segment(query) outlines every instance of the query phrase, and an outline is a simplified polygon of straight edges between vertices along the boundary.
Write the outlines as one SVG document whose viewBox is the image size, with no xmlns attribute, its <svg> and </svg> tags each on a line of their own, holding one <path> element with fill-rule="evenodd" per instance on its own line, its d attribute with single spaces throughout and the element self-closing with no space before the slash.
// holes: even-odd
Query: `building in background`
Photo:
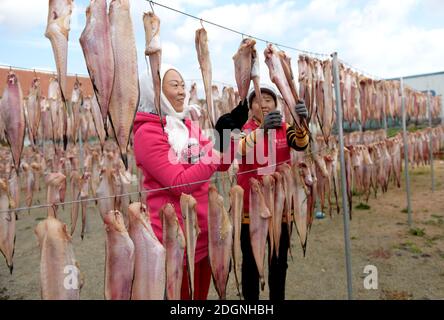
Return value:
<svg viewBox="0 0 444 320">
<path fill-rule="evenodd" d="M 408 86 L 419 91 L 425 91 L 429 90 L 433 96 L 441 96 L 442 102 L 441 119 L 441 123 L 444 123 L 444 71 L 432 73 L 415 75 L 403 77 L 404 83 Z M 395 78 L 390 80 L 396 80 Z"/>
<path fill-rule="evenodd" d="M 17 76 L 21 86 L 22 93 L 24 98 L 28 96 L 32 81 L 36 77 L 40 77 L 41 91 L 42 96 L 47 96 L 48 92 L 49 81 L 51 77 L 57 77 L 57 73 L 48 71 L 44 71 L 28 69 L 24 69 L 5 66 L 0 66 L 0 96 L 4 95 L 3 94 L 4 88 L 7 83 L 7 76 L 9 71 L 12 70 Z M 92 84 L 88 76 L 80 75 L 68 75 L 67 84 L 67 89 L 68 95 L 65 99 L 69 100 L 71 99 L 71 95 L 75 81 L 76 77 L 77 77 L 82 85 L 83 96 L 93 95 L 93 91 Z"/>
</svg>

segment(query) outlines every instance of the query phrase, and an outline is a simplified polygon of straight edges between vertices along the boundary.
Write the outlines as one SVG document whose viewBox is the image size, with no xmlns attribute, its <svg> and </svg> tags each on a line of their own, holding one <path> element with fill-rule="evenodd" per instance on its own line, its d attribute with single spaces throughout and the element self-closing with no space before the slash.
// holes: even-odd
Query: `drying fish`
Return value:
<svg viewBox="0 0 444 320">
<path fill-rule="evenodd" d="M 19 81 L 15 73 L 9 71 L 7 78 L 7 85 L 5 86 L 0 104 L 0 115 L 3 119 L 5 127 L 5 136 L 10 147 L 12 155 L 13 162 L 17 175 L 19 174 L 20 160 L 23 148 L 25 133 L 25 118 L 23 106 L 23 97 Z"/>
<path fill-rule="evenodd" d="M 77 78 L 76 80 L 73 87 L 73 91 L 71 97 L 72 120 L 72 139 L 76 144 L 80 123 L 80 108 L 83 103 L 83 95 L 81 87 L 81 83 L 80 83 Z"/>
<path fill-rule="evenodd" d="M 308 127 L 292 109 L 296 104 L 296 97 L 294 97 L 290 84 L 289 84 L 279 55 L 273 45 L 269 44 L 264 52 L 265 58 L 265 62 L 269 69 L 269 73 L 271 81 L 277 86 L 283 97 L 288 107 L 297 127 L 303 126 Z"/>
<path fill-rule="evenodd" d="M 135 250 L 135 261 L 134 278 L 131 296 L 131 300 L 159 300 L 164 299 L 165 290 L 166 272 L 165 266 L 166 252 L 163 246 L 157 238 L 152 229 L 146 210 L 146 206 L 139 202 L 134 202 L 129 207 L 129 234 L 134 244 Z"/>
<path fill-rule="evenodd" d="M 292 169 L 293 176 L 294 182 L 293 205 L 294 209 L 294 220 L 301 244 L 303 251 L 305 257 L 306 244 L 308 231 L 307 204 L 307 196 L 308 192 L 306 185 L 312 183 L 311 179 L 311 175 L 308 174 L 307 167 L 304 163 L 300 164 L 295 164 Z"/>
<path fill-rule="evenodd" d="M 255 95 L 259 104 L 261 111 L 262 109 L 262 99 L 260 87 L 260 64 L 258 55 L 255 46 L 253 46 L 252 49 L 252 58 L 251 75 L 251 79 L 253 82 L 255 93 Z M 229 104 L 233 107 L 237 104 L 233 101 Z"/>
<path fill-rule="evenodd" d="M 49 81 L 48 92 L 48 96 L 47 100 L 49 107 L 49 113 L 51 126 L 52 130 L 51 132 L 54 148 L 56 147 L 56 142 L 59 137 L 58 134 L 60 130 L 60 124 L 58 120 L 59 118 L 60 109 L 61 93 L 59 83 L 55 77 L 51 77 Z"/>
<path fill-rule="evenodd" d="M 80 181 L 80 191 L 78 197 L 79 200 L 84 200 L 88 198 L 88 189 L 89 185 L 90 173 L 86 172 L 81 176 Z M 81 239 L 83 240 L 86 229 L 86 222 L 87 216 L 86 218 L 87 210 L 87 201 L 83 201 L 81 202 L 82 214 L 82 220 Z"/>
<path fill-rule="evenodd" d="M 179 223 L 174 207 L 170 204 L 167 204 L 163 207 L 162 207 L 159 214 L 162 221 L 163 238 L 163 242 L 166 252 L 166 296 L 168 300 L 179 300 L 181 295 L 181 289 L 183 273 L 183 261 L 185 246 L 185 238 Z"/>
<path fill-rule="evenodd" d="M 104 218 L 106 234 L 106 250 L 105 273 L 105 300 L 130 300 L 134 273 L 135 255 L 135 249 L 133 241 L 130 238 L 124 223 L 123 218 L 120 212 L 111 210 L 107 213 Z"/>
<path fill-rule="evenodd" d="M 25 162 L 22 162 L 21 166 L 25 175 L 26 187 L 26 200 L 25 202 L 27 207 L 29 207 L 32 205 L 32 201 L 35 182 L 34 175 L 32 167 Z M 30 211 L 29 210 L 28 208 L 28 214 Z"/>
<path fill-rule="evenodd" d="M 113 0 L 110 5 L 109 14 L 110 18 L 111 36 L 115 67 L 113 88 L 109 108 L 110 121 L 120 150 L 121 157 L 126 169 L 128 169 L 127 150 L 130 134 L 137 108 L 139 97 L 137 57 L 136 45 L 130 13 L 130 7 L 129 0 Z"/>
<path fill-rule="evenodd" d="M 51 215 L 39 223 L 35 229 L 35 232 L 38 239 L 41 251 L 40 270 L 41 296 L 43 300 L 79 300 L 82 284 L 79 267 L 74 254 L 71 238 L 68 233 L 66 225 Z"/>
<path fill-rule="evenodd" d="M 249 228 L 250 234 L 250 240 L 252 247 L 253 255 L 255 259 L 260 279 L 261 288 L 263 291 L 265 286 L 264 269 L 265 250 L 269 226 L 269 222 L 272 216 L 268 208 L 267 208 L 261 186 L 258 180 L 251 178 L 250 183 L 251 187 L 250 192 L 249 212 L 250 220 Z"/>
<path fill-rule="evenodd" d="M 271 244 L 270 249 L 270 253 L 269 257 L 270 261 L 274 251 L 274 245 L 273 247 L 274 239 L 274 235 L 273 228 L 274 219 L 275 193 L 275 178 L 271 175 L 265 175 L 262 179 L 263 193 L 266 205 L 272 217 L 269 221 L 269 228 L 268 233 L 270 244 Z"/>
<path fill-rule="evenodd" d="M 239 286 L 239 282 L 241 270 L 241 261 L 242 257 L 241 246 L 241 228 L 242 222 L 243 200 L 244 192 L 243 188 L 238 185 L 234 185 L 230 190 L 230 211 L 233 227 L 233 260 L 234 272 L 238 291 L 240 294 Z"/>
<path fill-rule="evenodd" d="M 70 176 L 70 180 L 71 198 L 73 201 L 79 199 L 81 175 L 78 170 L 75 170 L 71 172 Z M 80 206 L 80 202 L 75 202 L 72 204 L 71 211 L 71 228 L 70 235 L 72 236 L 74 233 L 77 223 L 78 215 Z"/>
<path fill-rule="evenodd" d="M 90 183 L 91 181 L 91 188 L 92 196 L 95 197 L 97 196 L 96 192 L 100 182 L 100 155 L 95 149 L 92 153 L 91 166 L 91 178 Z"/>
<path fill-rule="evenodd" d="M 230 255 L 233 243 L 233 227 L 230 221 L 229 216 L 224 207 L 224 202 L 222 196 L 219 195 L 215 186 L 210 184 L 209 191 L 208 227 L 208 237 L 209 241 L 208 248 L 210 264 L 215 287 L 220 299 L 226 300 L 226 288 L 228 280 L 230 263 Z"/>
<path fill-rule="evenodd" d="M 160 107 L 161 85 L 160 71 L 162 48 L 161 50 L 160 35 L 160 20 L 153 12 L 149 12 L 143 14 L 143 20 L 145 31 L 146 47 L 145 51 L 145 55 L 149 57 L 150 67 L 152 77 L 153 81 L 154 97 L 154 105 L 160 118 L 162 118 L 161 108 Z M 163 123 L 161 120 L 160 122 L 163 128 Z"/>
<path fill-rule="evenodd" d="M 52 46 L 56 64 L 61 95 L 64 106 L 62 116 L 65 116 L 67 113 L 66 96 L 67 98 L 67 66 L 68 44 L 68 39 L 70 28 L 70 21 L 72 10 L 73 0 L 49 0 L 49 7 L 47 25 L 45 35 L 50 41 Z M 67 118 L 65 117 L 61 123 L 62 129 L 63 142 L 64 150 L 66 150 L 67 144 Z"/>
<path fill-rule="evenodd" d="M 291 214 L 293 208 L 292 205 L 292 199 L 294 191 L 294 183 L 290 165 L 285 163 L 278 166 L 277 169 L 281 174 L 283 178 L 283 185 L 285 197 L 285 202 L 283 211 L 286 218 L 286 222 L 288 226 L 287 230 L 288 230 L 290 236 L 291 228 L 291 223 L 292 219 Z"/>
<path fill-rule="evenodd" d="M 62 173 L 56 172 L 58 173 L 50 173 L 46 176 L 45 181 L 48 186 L 47 191 L 47 204 L 51 206 L 48 209 L 48 216 L 57 217 L 56 211 L 57 209 L 57 203 L 61 202 L 60 197 L 60 190 L 65 182 L 66 178 Z"/>
<path fill-rule="evenodd" d="M 203 28 L 196 30 L 195 39 L 195 45 L 197 52 L 198 60 L 200 67 L 204 84 L 205 93 L 207 106 L 209 114 L 209 119 L 212 126 L 214 128 L 216 121 L 215 116 L 216 112 L 214 108 L 213 100 L 212 95 L 212 70 L 211 63 L 208 46 L 208 39 L 206 30 Z"/>
<path fill-rule="evenodd" d="M 291 58 L 282 50 L 277 53 L 279 57 L 282 67 L 283 70 L 291 91 L 295 100 L 298 101 L 299 99 L 297 91 L 295 86 L 293 72 L 291 66 Z"/>
<path fill-rule="evenodd" d="M 0 251 L 5 256 L 6 262 L 11 274 L 12 274 L 13 270 L 13 260 L 15 241 L 15 231 L 16 215 L 15 211 L 9 211 L 11 208 L 11 201 L 9 193 L 8 186 L 4 179 L 0 179 Z"/>
<path fill-rule="evenodd" d="M 63 99 L 67 96 L 67 65 L 68 43 L 68 39 L 70 28 L 70 21 L 72 10 L 73 0 L 49 0 L 49 8 L 46 32 L 45 30 L 45 35 L 51 42 L 55 59 L 60 87 Z"/>
<path fill-rule="evenodd" d="M 321 154 L 314 155 L 315 172 L 317 180 L 317 191 L 319 195 L 319 199 L 321 207 L 321 211 L 325 213 L 325 199 L 326 195 L 330 189 L 330 178 L 325 159 Z"/>
<path fill-rule="evenodd" d="M 19 207 L 20 201 L 20 188 L 19 183 L 18 176 L 15 170 L 13 170 L 13 166 L 10 171 L 9 176 L 10 176 L 8 180 L 9 190 L 10 196 L 12 200 L 11 203 L 11 207 L 15 208 Z"/>
<path fill-rule="evenodd" d="M 127 171 L 120 169 L 118 178 L 116 186 L 117 194 L 127 194 L 130 192 L 131 178 L 131 174 Z M 120 210 L 123 215 L 126 227 L 127 225 L 128 227 L 128 209 L 130 202 L 130 197 L 131 196 L 127 195 L 126 196 L 122 196 L 116 197 L 116 204 L 117 208 L 120 208 Z"/>
<path fill-rule="evenodd" d="M 31 85 L 30 93 L 29 93 L 26 105 L 26 109 L 28 116 L 28 127 L 30 134 L 30 139 L 33 145 L 36 145 L 37 141 L 38 131 L 41 115 L 41 107 L 40 105 L 41 101 L 41 97 L 40 78 L 34 78 Z"/>
<path fill-rule="evenodd" d="M 104 127 L 104 123 L 102 120 L 100 112 L 100 108 L 96 96 L 91 97 L 91 108 L 90 110 L 92 117 L 96 133 L 99 139 L 101 147 L 103 148 L 105 141 L 106 136 L 106 132 Z"/>
<path fill-rule="evenodd" d="M 278 171 L 273 174 L 275 181 L 274 204 L 274 210 L 272 218 L 273 220 L 272 227 L 273 225 L 273 237 L 274 243 L 270 243 L 270 247 L 274 246 L 274 250 L 277 258 L 279 255 L 279 248 L 281 236 L 282 226 L 282 219 L 284 211 L 285 199 L 286 199 L 283 184 L 283 177 Z"/>
<path fill-rule="evenodd" d="M 186 247 L 186 262 L 189 280 L 190 297 L 193 297 L 194 289 L 194 275 L 195 257 L 195 253 L 197 241 L 200 231 L 198 224 L 196 209 L 197 201 L 190 195 L 182 194 L 180 199 L 180 203 L 184 226 L 185 231 Z"/>
<path fill-rule="evenodd" d="M 237 52 L 233 57 L 235 69 L 235 76 L 239 94 L 241 101 L 245 99 L 248 93 L 250 85 L 252 69 L 252 62 L 255 40 L 248 38 L 242 39 L 242 41 Z"/>
<path fill-rule="evenodd" d="M 116 183 L 118 181 L 119 177 L 115 170 L 107 169 L 102 169 L 100 176 L 100 182 L 98 187 L 96 191 L 96 196 L 99 198 L 103 198 L 98 200 L 98 208 L 102 218 L 103 219 L 106 214 L 111 210 L 115 210 L 115 198 L 111 197 L 117 194 Z"/>
<path fill-rule="evenodd" d="M 108 133 L 107 122 L 107 118 L 114 79 L 114 73 L 115 67 L 114 62 L 113 49 L 111 39 L 111 30 L 109 18 L 107 14 L 107 5 L 106 0 L 96 0 L 91 2 L 86 11 L 86 25 L 79 39 L 85 58 L 89 74 L 100 109 L 102 123 L 105 133 Z M 99 125 L 96 121 L 96 127 Z"/>
<path fill-rule="evenodd" d="M 325 142 L 329 139 L 333 125 L 334 119 L 334 106 L 333 102 L 332 69 L 332 64 L 330 60 L 325 60 L 323 63 L 324 80 L 323 85 L 323 93 L 324 97 L 323 108 L 323 112 L 319 115 L 322 119 L 322 132 L 324 136 Z"/>
</svg>

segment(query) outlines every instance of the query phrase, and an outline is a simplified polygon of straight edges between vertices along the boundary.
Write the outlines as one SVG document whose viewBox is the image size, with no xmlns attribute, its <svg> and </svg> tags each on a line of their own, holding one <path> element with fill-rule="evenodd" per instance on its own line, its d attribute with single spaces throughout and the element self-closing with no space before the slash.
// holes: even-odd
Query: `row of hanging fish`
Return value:
<svg viewBox="0 0 444 320">
<path fill-rule="evenodd" d="M 304 55 L 300 55 L 298 61 L 298 66 L 299 96 L 305 103 L 309 113 L 308 120 L 314 124 L 319 124 L 322 135 L 326 141 L 329 139 L 336 118 L 333 89 L 333 80 L 332 61 L 327 59 L 323 61 Z"/>
<path fill-rule="evenodd" d="M 127 223 L 127 207 L 130 201 L 129 196 L 118 197 L 114 198 L 113 195 L 129 193 L 130 184 L 137 180 L 135 176 L 136 168 L 133 154 L 131 148 L 129 153 L 130 159 L 130 171 L 125 170 L 124 166 L 119 156 L 118 146 L 111 141 L 107 141 L 103 153 L 100 144 L 92 145 L 86 143 L 83 149 L 79 150 L 78 146 L 70 145 L 65 152 L 61 147 L 50 148 L 43 154 L 29 146 L 24 149 L 18 176 L 14 168 L 12 158 L 9 151 L 5 148 L 0 149 L 0 178 L 6 186 L 2 189 L 5 199 L 10 199 L 2 209 L 8 210 L 20 207 L 29 207 L 43 203 L 48 204 L 48 215 L 57 217 L 57 203 L 69 200 L 74 201 L 86 199 L 92 197 L 111 197 L 107 199 L 101 199 L 97 201 L 99 212 L 103 213 L 112 210 L 117 209 L 122 211 Z M 71 214 L 71 227 L 70 234 L 74 233 L 80 211 L 82 218 L 81 236 L 83 240 L 86 228 L 87 202 L 74 202 L 69 207 Z M 34 200 L 33 194 L 46 187 L 46 201 L 42 203 L 41 199 Z M 8 233 L 2 232 L 0 238 L 7 234 L 15 234 L 15 228 L 12 224 L 7 227 Z M 8 265 L 12 268 L 12 256 L 6 254 Z M 2 212 L 2 215 L 16 215 L 15 210 L 8 212 Z M 80 152 L 83 152 L 83 163 L 80 162 Z"/>
<path fill-rule="evenodd" d="M 127 152 L 133 120 L 136 112 L 139 96 L 136 44 L 130 14 L 130 5 L 128 0 L 111 0 L 108 13 L 106 0 L 100 1 L 91 1 L 86 11 L 86 25 L 79 39 L 85 58 L 87 67 L 93 86 L 96 98 L 92 99 L 92 106 L 97 102 L 98 108 L 91 107 L 94 122 L 102 147 L 105 141 L 105 136 L 114 136 L 120 150 L 121 157 L 126 168 L 128 168 Z M 53 126 L 61 126 L 64 147 L 66 151 L 68 141 L 67 106 L 66 78 L 67 70 L 68 42 L 73 0 L 51 0 L 49 3 L 48 22 L 45 36 L 50 39 L 53 49 L 57 68 L 59 88 L 54 87 L 54 94 L 59 94 L 62 106 L 59 111 L 64 118 L 64 122 L 56 122 L 52 119 Z M 79 96 L 74 93 L 71 98 L 73 103 L 73 127 L 76 127 L 79 121 L 76 116 Z M 76 132 L 73 137 L 75 144 Z"/>
<path fill-rule="evenodd" d="M 349 123 L 360 123 L 364 128 L 369 120 L 376 120 L 382 124 L 382 117 L 401 118 L 401 99 L 400 82 L 395 80 L 374 80 L 358 73 L 340 63 L 339 68 L 340 90 L 343 108 L 343 120 Z M 333 93 L 333 82 L 332 61 L 328 59 L 324 61 L 301 54 L 298 61 L 299 81 L 299 95 L 305 102 L 309 111 L 309 120 L 319 124 L 324 138 L 328 139 L 335 120 L 335 97 Z M 405 86 L 404 93 L 406 105 L 406 114 L 416 121 L 427 119 L 427 93 L 417 91 Z M 431 114 L 433 118 L 438 117 L 441 111 L 441 96 L 429 96 Z"/>
<path fill-rule="evenodd" d="M 391 180 L 398 189 L 401 185 L 401 179 L 402 161 L 404 158 L 404 152 L 402 138 L 402 134 L 398 133 L 396 136 L 389 138 L 383 138 L 367 144 L 356 144 L 346 145 L 345 150 L 346 169 L 347 191 L 349 199 L 349 205 L 352 209 L 352 196 L 353 190 L 364 197 L 367 203 L 372 192 L 376 195 L 380 189 L 384 194 L 388 189 Z M 408 163 L 413 168 L 423 165 L 430 165 L 430 138 L 432 143 L 432 153 L 437 154 L 444 145 L 444 127 L 437 127 L 435 128 L 428 128 L 411 133 L 408 133 Z"/>
</svg>

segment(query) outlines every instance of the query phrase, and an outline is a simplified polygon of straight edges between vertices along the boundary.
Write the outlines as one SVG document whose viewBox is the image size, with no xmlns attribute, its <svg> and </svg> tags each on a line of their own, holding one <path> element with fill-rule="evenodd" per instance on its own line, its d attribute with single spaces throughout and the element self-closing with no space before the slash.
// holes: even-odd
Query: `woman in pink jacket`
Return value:
<svg viewBox="0 0 444 320">
<path fill-rule="evenodd" d="M 160 209 L 168 202 L 174 205 L 182 230 L 184 230 L 180 205 L 180 197 L 182 193 L 191 194 L 197 201 L 197 215 L 200 232 L 197 242 L 195 257 L 194 299 L 203 300 L 207 298 L 211 277 L 211 271 L 208 259 L 208 194 L 209 182 L 195 183 L 207 180 L 217 171 L 226 171 L 231 164 L 234 148 L 230 148 L 229 163 L 222 164 L 222 157 L 227 158 L 213 148 L 213 144 L 207 137 L 203 136 L 197 122 L 192 122 L 189 115 L 190 109 L 195 106 L 189 106 L 184 81 L 179 71 L 175 67 L 162 65 L 161 72 L 162 85 L 161 104 L 162 120 L 164 131 L 160 123 L 160 118 L 153 105 L 154 97 L 151 76 L 146 73 L 139 78 L 140 92 L 140 101 L 133 128 L 134 138 L 134 151 L 137 165 L 142 171 L 144 176 L 143 187 L 148 190 L 172 187 L 167 189 L 147 193 L 147 206 L 149 210 L 153 229 L 158 239 L 162 242 L 162 226 L 159 214 Z M 187 271 L 184 267 L 181 299 L 190 299 L 188 291 Z M 242 117 L 236 127 L 240 129 L 247 119 Z M 242 103 L 233 110 L 247 107 Z"/>
</svg>

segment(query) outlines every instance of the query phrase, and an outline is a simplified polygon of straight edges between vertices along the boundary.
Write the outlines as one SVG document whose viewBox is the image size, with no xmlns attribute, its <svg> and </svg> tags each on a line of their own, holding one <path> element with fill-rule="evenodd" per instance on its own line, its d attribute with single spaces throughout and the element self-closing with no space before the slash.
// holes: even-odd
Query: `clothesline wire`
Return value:
<svg viewBox="0 0 444 320">
<path fill-rule="evenodd" d="M 246 36 L 259 41 L 272 44 L 279 48 L 284 48 L 296 51 L 304 54 L 319 57 L 325 57 L 329 58 L 332 56 L 329 54 L 316 52 L 300 49 L 286 45 L 281 44 L 271 41 L 254 36 L 248 34 L 207 20 L 198 17 L 188 13 L 151 0 L 144 0 L 149 2 L 152 8 L 152 4 L 155 4 L 159 6 L 175 12 L 192 18 L 206 23 L 217 27 L 240 35 L 244 38 Z M 383 77 L 375 76 L 361 69 L 357 68 L 346 62 L 342 60 L 338 60 L 343 64 L 361 73 L 377 80 L 384 79 Z"/>
<path fill-rule="evenodd" d="M 188 13 L 168 6 L 154 1 L 148 0 L 144 0 L 151 3 L 170 10 L 192 18 L 197 20 L 217 27 L 240 35 L 243 37 L 247 37 L 266 43 L 270 43 L 276 46 L 292 50 L 306 54 L 316 56 L 329 57 L 330 55 L 328 54 L 309 51 L 300 49 L 293 47 L 287 45 L 281 44 L 261 38 L 247 34 L 247 33 L 236 30 L 210 21 L 193 15 Z"/>
<path fill-rule="evenodd" d="M 99 197 L 74 200 L 62 202 L 51 204 L 47 204 L 25 207 L 13 208 L 5 210 L 0 210 L 0 213 L 14 212 L 46 208 L 63 205 L 67 205 L 76 203 L 87 202 L 95 201 L 100 200 L 124 197 L 134 195 L 140 195 L 146 193 L 156 192 L 166 190 L 198 184 L 209 182 L 214 182 L 218 177 L 214 177 L 208 179 L 187 183 L 176 185 L 153 189 L 149 189 L 139 190 L 140 187 L 138 183 L 138 187 L 139 191 L 126 193 L 115 195 Z M 314 152 L 305 152 L 301 158 L 306 159 L 312 158 L 312 156 L 320 154 L 327 150 L 331 150 L 331 147 L 325 146 Z M 250 173 L 257 171 L 257 169 L 254 169 L 227 175 L 230 177 Z M 263 167 L 260 169 L 264 169 L 278 166 L 285 163 L 288 163 L 288 161 L 283 161 L 278 163 Z"/>
<path fill-rule="evenodd" d="M 51 204 L 45 204 L 27 207 L 12 208 L 5 210 L 0 210 L 0 213 L 23 211 L 30 210 L 53 207 L 55 206 L 66 205 L 77 203 L 95 201 L 107 199 L 118 198 L 134 195 L 139 195 L 147 193 L 162 191 L 182 187 L 184 187 L 207 182 L 213 182 L 218 178 L 216 177 L 207 179 L 193 182 L 153 189 L 148 189 L 140 190 L 136 192 L 132 192 L 115 195 L 82 199 L 68 201 Z M 305 152 L 303 157 L 306 158 L 311 155 L 318 154 L 325 150 L 330 148 L 325 147 L 315 152 Z M 257 169 L 253 169 L 233 174 L 229 174 L 229 177 L 250 173 L 257 171 Z M 289 161 L 285 161 L 263 167 L 260 169 L 272 168 L 288 162 Z"/>
<path fill-rule="evenodd" d="M 56 76 L 57 74 L 58 73 L 54 70 L 45 70 L 33 68 L 29 68 L 19 67 L 8 65 L 0 64 L 0 68 L 4 68 L 20 70 L 25 71 L 33 71 L 37 73 L 43 73 L 52 75 Z M 77 77 L 81 77 L 88 78 L 89 80 L 89 75 L 85 74 L 75 73 L 68 73 L 67 76 Z"/>
<path fill-rule="evenodd" d="M 300 49 L 286 45 L 277 43 L 241 32 L 221 25 L 202 18 L 200 18 L 185 12 L 154 1 L 148 0 L 144 0 L 150 3 L 153 13 L 154 11 L 152 4 L 155 4 L 159 6 L 192 18 L 226 30 L 240 35 L 243 37 L 246 36 L 265 43 L 270 43 L 280 48 L 284 48 L 300 52 L 304 54 L 321 57 L 330 57 L 330 54 L 321 53 L 305 50 Z M 343 64 L 361 73 L 377 80 L 384 79 L 384 78 L 377 76 L 371 74 L 361 69 L 357 68 L 346 62 L 342 60 L 338 60 Z M 36 72 L 52 74 L 56 74 L 55 71 L 45 70 L 40 70 L 33 68 L 26 68 L 4 65 L 0 65 L 0 67 L 12 68 L 19 70 L 28 70 Z M 76 73 L 74 74 L 68 74 L 68 76 L 77 76 L 89 78 L 89 75 Z"/>
</svg>

